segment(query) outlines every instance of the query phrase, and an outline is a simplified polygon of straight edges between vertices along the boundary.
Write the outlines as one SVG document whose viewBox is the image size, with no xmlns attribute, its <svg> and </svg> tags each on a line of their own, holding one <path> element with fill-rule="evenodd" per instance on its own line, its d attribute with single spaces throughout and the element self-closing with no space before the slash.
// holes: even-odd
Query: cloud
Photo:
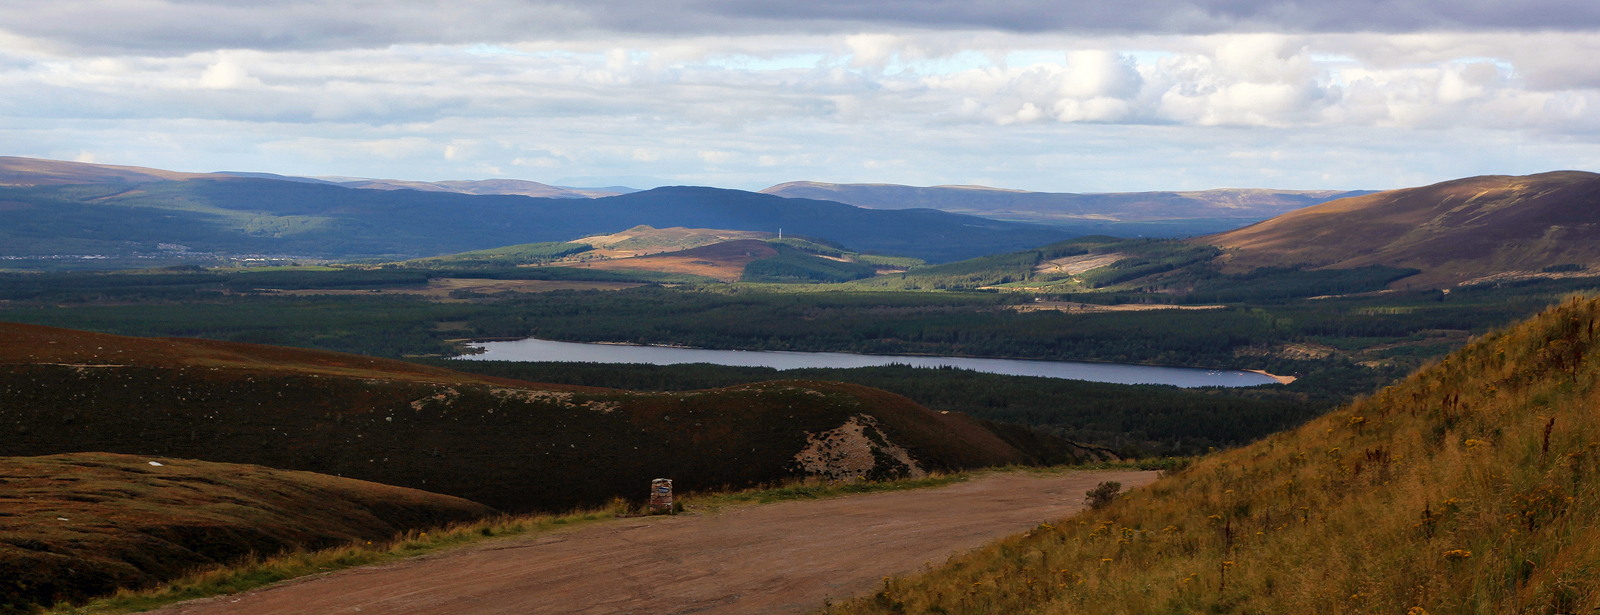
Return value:
<svg viewBox="0 0 1600 615">
<path fill-rule="evenodd" d="M 421 2 L 372 3 L 63 0 L 23 9 L 0 5 L 0 101 L 0 153 L 69 158 L 91 150 L 101 163 L 448 180 L 505 173 L 538 181 L 563 176 L 657 176 L 676 182 L 759 188 L 790 179 L 992 184 L 1054 190 L 1197 188 L 1275 182 L 1281 187 L 1385 187 L 1461 174 L 1600 167 L 1600 62 L 1600 34 L 1583 30 L 1587 4 L 1569 6 L 1567 31 L 1524 31 L 1514 18 L 1496 30 L 1481 16 L 1500 10 L 1487 4 L 1444 10 L 1417 3 L 1378 6 L 1158 2 L 1058 6 L 1016 1 L 769 4 L 694 2 L 570 6 L 490 0 L 454 5 L 460 16 Z M 1337 27 L 1359 10 L 1372 13 L 1372 28 Z M 1275 152 L 1275 156 L 1238 157 L 1239 152 Z"/>
<path fill-rule="evenodd" d="M 761 43 L 810 60 L 811 66 L 788 64 L 770 53 L 772 68 L 741 68 L 718 61 L 731 50 L 743 53 L 758 45 L 696 40 L 676 41 L 667 53 L 657 51 L 658 39 L 610 40 L 590 48 L 420 46 L 316 52 L 204 51 L 177 57 L 143 56 L 81 57 L 13 52 L 21 61 L 0 70 L 0 100 L 13 118 L 194 119 L 281 123 L 360 123 L 378 126 L 491 122 L 532 116 L 554 122 L 586 117 L 613 124 L 639 121 L 663 130 L 727 132 L 771 122 L 808 122 L 815 126 L 854 126 L 900 117 L 942 124 L 968 122 L 1013 126 L 1050 122 L 1276 127 L 1347 125 L 1435 127 L 1452 123 L 1500 130 L 1591 131 L 1596 87 L 1526 39 L 1510 35 L 1492 50 L 1470 33 L 1396 39 L 1377 37 L 1243 34 L 1137 39 L 1024 39 L 1017 45 L 1070 47 L 1065 51 L 1023 54 L 1038 61 L 1023 66 L 1005 62 L 1016 53 L 976 35 L 964 49 L 980 54 L 973 68 L 954 68 L 934 57 L 926 39 L 907 35 L 768 38 Z M 1594 36 L 1547 36 L 1557 49 L 1583 48 Z M 725 151 L 712 142 L 684 143 L 689 156 L 712 163 L 701 151 Z M 661 159 L 654 149 L 636 154 L 640 163 Z"/>
<path fill-rule="evenodd" d="M 829 23 L 910 25 L 949 28 L 987 28 L 1023 32 L 1133 32 L 1189 34 L 1252 31 L 1347 32 L 1404 32 L 1445 29 L 1456 30 L 1550 29 L 1559 30 L 1593 29 L 1600 24 L 1600 6 L 1576 0 L 1550 0 L 1511 3 L 1482 0 L 1359 0 L 1340 2 L 1205 0 L 1136 0 L 1129 2 L 1058 2 L 1043 0 L 999 0 L 988 2 L 967 2 L 960 0 L 883 0 L 866 4 L 852 0 L 822 0 L 797 2 L 716 0 L 712 13 L 755 20 L 798 19 Z"/>
<path fill-rule="evenodd" d="M 201 75 L 199 81 L 201 87 L 212 89 L 232 89 L 246 87 L 258 87 L 263 85 L 260 80 L 250 76 L 245 68 L 237 60 L 225 55 L 215 63 L 209 65 Z"/>
<path fill-rule="evenodd" d="M 1600 28 L 1600 5 L 1586 0 L 1534 0 L 1520 3 L 1485 0 L 1358 0 L 1343 2 L 1306 2 L 1298 0 L 1129 0 L 1121 2 L 1034 0 L 972 2 L 965 0 L 814 0 L 806 2 L 767 0 L 591 0 L 581 3 L 546 0 L 487 0 L 447 3 L 425 0 L 59 0 L 0 4 L 0 40 L 11 36 L 82 53 L 179 55 L 216 49 L 321 50 L 436 44 L 508 43 L 553 40 L 578 41 L 620 35 L 703 36 L 786 34 L 852 34 L 906 30 L 981 31 L 1086 34 L 1194 34 L 1257 32 L 1364 32 L 1397 33 L 1441 31 L 1590 31 Z M 862 39 L 862 62 L 873 62 L 872 41 Z"/>
</svg>

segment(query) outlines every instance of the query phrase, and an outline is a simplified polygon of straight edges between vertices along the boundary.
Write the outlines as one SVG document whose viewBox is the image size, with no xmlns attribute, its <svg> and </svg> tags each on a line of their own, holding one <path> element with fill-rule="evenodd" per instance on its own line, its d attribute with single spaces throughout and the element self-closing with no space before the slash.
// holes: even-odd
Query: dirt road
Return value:
<svg viewBox="0 0 1600 615">
<path fill-rule="evenodd" d="M 684 614 L 802 613 L 845 598 L 870 592 L 885 576 L 910 574 L 962 552 L 1081 509 L 1085 491 L 1108 479 L 1132 488 L 1154 481 L 1155 472 L 1107 471 L 1038 476 L 1018 472 L 993 475 L 949 487 L 750 507 L 717 514 L 625 519 L 570 531 L 495 542 L 397 563 L 353 569 L 286 583 L 243 594 L 180 604 L 156 612 L 168 615 L 234 614 L 240 615 L 352 613 L 489 615 L 493 614 L 568 613 L 590 615 L 618 613 Z"/>
</svg>

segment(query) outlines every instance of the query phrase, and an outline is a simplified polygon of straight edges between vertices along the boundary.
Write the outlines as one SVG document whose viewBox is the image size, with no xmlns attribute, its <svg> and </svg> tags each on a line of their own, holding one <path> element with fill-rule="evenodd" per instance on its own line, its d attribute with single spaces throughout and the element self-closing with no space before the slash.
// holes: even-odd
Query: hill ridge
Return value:
<svg viewBox="0 0 1600 615">
<path fill-rule="evenodd" d="M 1233 252 L 1223 260 L 1227 272 L 1242 272 L 1259 267 L 1303 266 L 1313 268 L 1340 269 L 1378 265 L 1421 269 L 1422 273 L 1399 283 L 1426 286 L 1450 285 L 1509 271 L 1539 273 L 1543 268 L 1564 265 L 1600 267 L 1600 174 L 1578 171 L 1556 171 L 1524 176 L 1479 176 L 1331 201 L 1225 233 L 1196 238 L 1191 242 L 1215 245 Z"/>
<path fill-rule="evenodd" d="M 1361 190 L 1282 190 L 1259 188 L 1227 188 L 1193 191 L 1151 191 L 1108 193 L 1065 193 L 1041 192 L 974 185 L 946 185 L 922 187 L 880 183 L 839 184 L 810 181 L 792 181 L 768 187 L 760 192 L 793 198 L 818 198 L 878 209 L 930 208 L 944 211 L 1002 219 L 1047 223 L 1064 223 L 1074 220 L 1122 221 L 1126 222 L 1217 218 L 1262 219 L 1337 198 L 1369 193 Z"/>
</svg>

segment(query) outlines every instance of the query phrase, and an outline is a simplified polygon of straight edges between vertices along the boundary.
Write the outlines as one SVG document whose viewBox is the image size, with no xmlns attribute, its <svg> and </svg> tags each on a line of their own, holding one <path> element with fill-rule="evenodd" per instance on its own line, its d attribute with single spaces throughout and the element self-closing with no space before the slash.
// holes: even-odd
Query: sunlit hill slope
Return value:
<svg viewBox="0 0 1600 615">
<path fill-rule="evenodd" d="M 832 612 L 1001 613 L 1587 613 L 1600 608 L 1600 361 L 1599 300 L 1575 298 L 1503 333 L 1486 336 L 1403 381 L 1299 428 L 1240 449 L 1217 454 L 1100 510 L 1050 524 L 960 558 L 921 578 L 887 580 L 881 593 Z"/>
<path fill-rule="evenodd" d="M 1573 170 L 1524 176 L 1482 176 L 1337 200 L 1295 211 L 1235 231 L 1198 238 L 1192 242 L 1218 246 L 1232 252 L 1223 258 L 1226 272 L 1245 272 L 1258 267 L 1356 268 L 1376 265 L 1418 269 L 1422 272 L 1399 283 L 1421 287 L 1449 285 L 1492 276 L 1547 273 L 1545 269 L 1600 268 L 1600 175 Z"/>
</svg>

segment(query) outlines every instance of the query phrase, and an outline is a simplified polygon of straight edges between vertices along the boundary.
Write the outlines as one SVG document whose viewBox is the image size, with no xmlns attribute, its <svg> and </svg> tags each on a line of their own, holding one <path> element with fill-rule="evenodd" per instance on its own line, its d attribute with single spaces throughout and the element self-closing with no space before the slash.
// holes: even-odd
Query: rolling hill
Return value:
<svg viewBox="0 0 1600 615">
<path fill-rule="evenodd" d="M 516 195 L 557 198 L 592 198 L 625 194 L 628 190 L 576 189 L 553 186 L 531 181 L 507 179 L 455 180 L 434 182 L 338 177 L 315 178 L 248 172 L 187 173 L 140 167 L 83 163 L 19 157 L 0 156 L 0 185 L 23 186 L 116 183 L 150 183 L 159 181 L 232 178 L 261 179 L 342 186 L 350 188 L 386 190 L 410 190 L 485 195 Z"/>
<path fill-rule="evenodd" d="M 829 609 L 833 613 L 1411 613 L 1587 613 L 1600 609 L 1600 450 L 1600 425 L 1593 416 L 1600 399 L 1600 300 L 1579 298 L 1565 302 L 1511 329 L 1479 338 L 1430 368 L 1292 431 L 1200 460 L 1193 466 L 1073 519 L 1053 520 L 911 579 L 888 579 L 875 595 Z"/>
<path fill-rule="evenodd" d="M 37 186 L 118 183 L 133 184 L 208 178 L 212 174 L 176 172 L 142 167 L 92 164 L 19 157 L 0 156 L 0 186 Z"/>
<path fill-rule="evenodd" d="M 1216 245 L 1231 252 L 1222 259 L 1227 272 L 1243 273 L 1259 267 L 1292 267 L 1339 269 L 1378 266 L 1421 269 L 1421 273 L 1397 283 L 1421 287 L 1448 286 L 1491 277 L 1531 276 L 1600 267 L 1600 175 L 1574 170 L 1523 176 L 1482 176 L 1337 200 L 1299 210 L 1241 229 L 1191 240 L 1195 243 Z"/>
<path fill-rule="evenodd" d="M 897 395 L 856 385 L 803 381 L 767 382 L 703 391 L 648 393 L 518 382 L 357 355 L 187 339 L 142 339 L 26 325 L 0 324 L 0 419 L 14 434 L 0 442 L 0 456 L 29 456 L 92 451 L 249 464 L 343 476 L 458 496 L 507 511 L 559 510 L 602 503 L 616 496 L 641 497 L 651 478 L 672 477 L 683 490 L 702 490 L 760 483 L 811 473 L 831 474 L 847 466 L 855 475 L 890 476 L 937 470 L 1103 455 L 1049 436 L 1029 444 L 960 414 L 938 414 Z M 843 443 L 849 452 L 819 466 L 807 460 L 830 451 L 825 442 Z"/>
<path fill-rule="evenodd" d="M 276 470 L 260 466 L 102 453 L 79 453 L 33 457 L 0 457 L 0 510 L 0 610 L 26 613 L 26 605 L 80 600 L 124 588 L 145 588 L 209 565 L 235 562 L 252 555 L 328 547 L 358 540 L 384 541 L 403 531 L 477 519 L 494 513 L 493 509 L 466 500 L 422 491 L 312 473 Z"/>
<path fill-rule="evenodd" d="M 1046 193 L 973 186 L 943 186 L 921 187 L 886 184 L 833 184 L 799 180 L 770 187 L 761 192 L 792 198 L 825 199 L 873 209 L 927 208 L 997 219 L 1052 224 L 1080 224 L 1086 221 L 1144 222 L 1168 220 L 1186 220 L 1195 225 L 1203 224 L 1200 220 L 1213 220 L 1212 224 L 1237 225 L 1246 220 L 1260 220 L 1330 200 L 1370 193 L 1366 191 L 1306 191 L 1255 189 L 1224 189 L 1182 192 L 1096 193 Z"/>
<path fill-rule="evenodd" d="M 873 210 L 827 201 L 785 198 L 743 191 L 690 187 L 669 187 L 597 199 L 539 198 L 516 195 L 479 195 L 411 190 L 365 190 L 324 183 L 219 175 L 173 174 L 170 178 L 156 171 L 54 162 L 32 171 L 27 159 L 10 159 L 0 187 L 0 257 L 10 267 L 144 267 L 187 258 L 216 259 L 218 255 L 271 254 L 330 259 L 373 258 L 406 259 L 540 242 L 561 242 L 638 226 L 707 228 L 796 234 L 838 241 L 863 251 L 895 254 L 942 262 L 1039 245 L 1083 234 L 1070 227 L 1043 227 L 929 210 Z"/>
<path fill-rule="evenodd" d="M 779 254 L 774 247 L 762 240 L 744 239 L 711 244 L 687 249 L 614 259 L 588 261 L 563 265 L 571 268 L 610 270 L 641 270 L 704 276 L 727 282 L 738 281 L 744 274 L 745 267 L 755 261 L 775 257 Z"/>
<path fill-rule="evenodd" d="M 580 238 L 573 242 L 592 246 L 595 255 L 613 258 L 624 258 L 700 247 L 729 241 L 755 239 L 765 239 L 776 237 L 775 233 L 756 231 L 675 227 L 658 229 L 647 225 L 640 225 L 623 231 Z"/>
<path fill-rule="evenodd" d="M 915 263 L 915 259 L 858 254 L 832 245 L 825 245 L 793 237 L 778 239 L 772 234 L 711 229 L 655 228 L 640 226 L 621 233 L 580 239 L 569 245 L 595 246 L 594 250 L 585 250 L 553 264 L 561 269 L 630 272 L 644 271 L 704 277 L 725 282 L 745 281 L 750 282 L 799 283 L 839 282 L 873 277 L 879 268 L 894 269 L 896 263 Z"/>
</svg>

